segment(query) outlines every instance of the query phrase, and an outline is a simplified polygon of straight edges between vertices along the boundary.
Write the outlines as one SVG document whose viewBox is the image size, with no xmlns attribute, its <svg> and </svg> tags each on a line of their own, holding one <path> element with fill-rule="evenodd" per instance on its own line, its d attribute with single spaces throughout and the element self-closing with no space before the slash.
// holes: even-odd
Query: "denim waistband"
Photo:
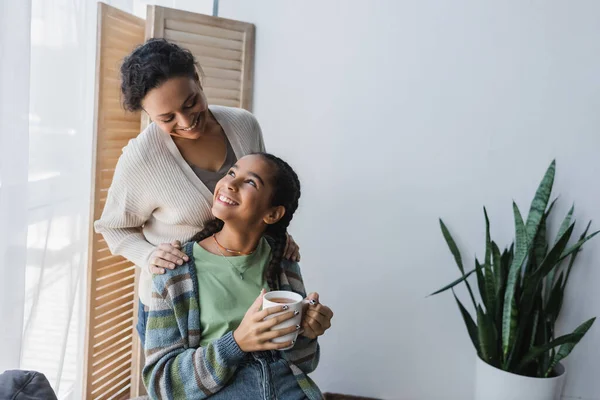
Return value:
<svg viewBox="0 0 600 400">
<path fill-rule="evenodd" d="M 259 351 L 257 352 L 248 353 L 245 360 L 246 362 L 259 361 L 265 361 L 268 363 L 276 362 L 282 358 L 280 352 L 274 351 Z"/>
</svg>

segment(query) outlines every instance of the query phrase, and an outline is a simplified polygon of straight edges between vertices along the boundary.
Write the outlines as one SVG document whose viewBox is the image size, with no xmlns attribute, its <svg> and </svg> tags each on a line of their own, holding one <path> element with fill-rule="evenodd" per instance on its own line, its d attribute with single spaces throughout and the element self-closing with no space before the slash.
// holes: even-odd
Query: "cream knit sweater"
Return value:
<svg viewBox="0 0 600 400">
<path fill-rule="evenodd" d="M 94 225 L 97 232 L 102 234 L 113 254 L 123 256 L 141 268 L 139 284 L 139 298 L 145 304 L 149 304 L 152 286 L 152 276 L 148 269 L 149 257 L 158 245 L 178 240 L 184 243 L 201 230 L 206 222 L 213 218 L 211 211 L 213 195 L 196 175 L 180 153 L 170 136 L 152 123 L 125 147 L 118 162 L 102 216 Z M 246 110 L 219 106 L 209 106 L 210 110 L 224 130 L 238 159 L 252 152 L 265 151 L 261 129 L 254 116 Z"/>
</svg>

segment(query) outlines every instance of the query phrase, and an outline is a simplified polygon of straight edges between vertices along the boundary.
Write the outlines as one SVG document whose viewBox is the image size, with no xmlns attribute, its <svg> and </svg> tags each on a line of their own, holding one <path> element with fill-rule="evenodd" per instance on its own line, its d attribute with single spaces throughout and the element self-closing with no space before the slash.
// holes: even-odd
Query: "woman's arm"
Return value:
<svg viewBox="0 0 600 400">
<path fill-rule="evenodd" d="M 199 335 L 199 321 L 189 317 L 191 312 L 197 312 L 198 305 L 192 288 L 192 280 L 183 267 L 164 275 L 155 276 L 146 333 L 145 353 L 146 359 L 143 371 L 143 380 L 151 399 L 204 399 L 215 393 L 225 386 L 234 374 L 239 364 L 244 358 L 245 354 L 239 347 L 230 332 L 205 347 L 189 348 L 188 337 L 195 334 Z"/>
<path fill-rule="evenodd" d="M 112 183 L 107 195 L 106 203 L 101 218 L 94 225 L 96 232 L 102 234 L 107 243 L 112 254 L 123 256 L 138 266 L 146 266 L 149 258 L 155 247 L 146 240 L 142 232 L 142 226 L 147 221 L 154 209 L 151 199 L 140 186 L 140 182 L 144 181 L 141 159 L 138 155 L 139 150 L 131 143 L 124 148 L 116 167 Z"/>
</svg>

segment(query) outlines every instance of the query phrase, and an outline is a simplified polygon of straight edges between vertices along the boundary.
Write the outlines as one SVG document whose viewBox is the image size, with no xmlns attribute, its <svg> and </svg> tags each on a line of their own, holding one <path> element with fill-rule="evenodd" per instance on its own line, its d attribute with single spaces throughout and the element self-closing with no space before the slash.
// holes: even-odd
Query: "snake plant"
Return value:
<svg viewBox="0 0 600 400">
<path fill-rule="evenodd" d="M 545 173 L 532 202 L 525 222 L 517 206 L 513 201 L 515 236 L 513 243 L 502 251 L 491 238 L 489 220 L 485 207 L 486 241 L 485 256 L 481 263 L 476 257 L 474 269 L 465 273 L 461 254 L 445 223 L 440 219 L 441 231 L 461 273 L 460 278 L 432 294 L 438 294 L 448 290 L 452 291 L 472 342 L 480 358 L 494 367 L 521 375 L 535 377 L 553 377 L 555 365 L 568 355 L 591 327 L 595 318 L 586 321 L 569 334 L 556 337 L 555 325 L 563 303 L 564 291 L 577 256 L 583 244 L 596 235 L 599 231 L 589 234 L 590 222 L 574 245 L 567 246 L 574 232 L 575 223 L 573 219 L 574 207 L 567 213 L 554 240 L 548 240 L 547 223 L 556 199 L 549 204 L 556 169 L 554 160 Z M 454 293 L 454 287 L 461 283 L 465 284 L 475 312 L 474 318 Z M 477 301 L 468 278 L 475 273 L 480 302 Z"/>
</svg>

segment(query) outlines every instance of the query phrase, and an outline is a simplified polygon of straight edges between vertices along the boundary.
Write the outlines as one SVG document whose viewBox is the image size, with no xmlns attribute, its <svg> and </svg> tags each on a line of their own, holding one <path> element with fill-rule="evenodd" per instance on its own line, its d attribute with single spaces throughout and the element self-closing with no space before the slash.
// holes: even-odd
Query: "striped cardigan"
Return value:
<svg viewBox="0 0 600 400">
<path fill-rule="evenodd" d="M 200 314 L 200 301 L 197 278 L 192 250 L 194 243 L 189 242 L 182 248 L 189 257 L 189 261 L 183 265 L 153 277 L 153 288 L 146 331 L 145 354 L 146 358 L 143 373 L 143 380 L 151 399 L 206 399 L 227 385 L 246 355 L 236 343 L 231 332 L 203 347 L 199 346 L 201 337 Z M 316 369 L 319 361 L 320 352 L 318 341 L 299 336 L 293 349 L 282 352 L 300 386 L 309 400 L 323 399 L 322 395 L 316 384 L 306 375 Z M 288 261 L 283 261 L 281 274 L 273 289 L 293 291 L 306 298 L 306 294 L 298 264 Z"/>
</svg>

